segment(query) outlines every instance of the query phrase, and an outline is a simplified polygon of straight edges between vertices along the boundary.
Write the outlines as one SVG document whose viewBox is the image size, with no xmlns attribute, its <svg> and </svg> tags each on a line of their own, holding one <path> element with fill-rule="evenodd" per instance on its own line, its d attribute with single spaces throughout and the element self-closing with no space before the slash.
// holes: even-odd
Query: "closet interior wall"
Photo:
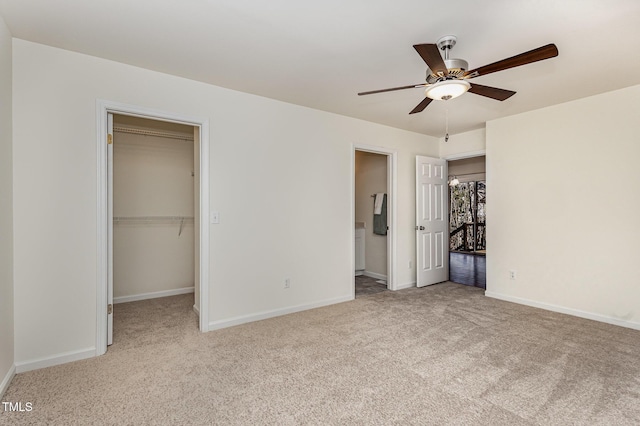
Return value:
<svg viewBox="0 0 640 426">
<path fill-rule="evenodd" d="M 114 115 L 113 175 L 113 214 L 114 218 L 113 239 L 114 303 L 157 297 L 194 291 L 194 127 L 125 116 Z"/>
</svg>

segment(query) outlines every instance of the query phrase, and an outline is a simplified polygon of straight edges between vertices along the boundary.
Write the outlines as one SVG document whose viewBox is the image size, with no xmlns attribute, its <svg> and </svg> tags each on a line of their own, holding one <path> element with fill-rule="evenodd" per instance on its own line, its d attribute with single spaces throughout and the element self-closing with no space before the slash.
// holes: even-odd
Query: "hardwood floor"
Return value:
<svg viewBox="0 0 640 426">
<path fill-rule="evenodd" d="M 449 266 L 450 270 L 449 275 L 449 281 L 456 283 L 486 289 L 486 258 L 484 254 L 475 254 L 469 253 L 451 252 Z M 377 283 L 376 279 L 365 276 L 357 276 L 355 280 L 356 282 L 356 297 L 372 294 L 387 290 L 386 285 Z"/>
<path fill-rule="evenodd" d="M 467 253 L 458 253 L 450 252 L 450 275 L 449 280 L 456 283 L 482 288 L 486 290 L 486 257 L 482 255 Z"/>
</svg>

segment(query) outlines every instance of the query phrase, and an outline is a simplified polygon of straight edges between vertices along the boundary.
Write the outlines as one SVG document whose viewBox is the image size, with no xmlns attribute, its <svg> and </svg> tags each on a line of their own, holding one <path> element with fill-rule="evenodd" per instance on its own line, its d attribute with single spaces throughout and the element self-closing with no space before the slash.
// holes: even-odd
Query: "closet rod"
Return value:
<svg viewBox="0 0 640 426">
<path fill-rule="evenodd" d="M 192 216 L 134 216 L 136 217 L 130 216 L 114 216 L 113 219 L 114 222 L 132 221 L 133 222 L 158 221 L 173 221 L 192 220 L 195 218 Z"/>
<path fill-rule="evenodd" d="M 184 134 L 165 132 L 161 131 L 140 129 L 124 127 L 114 127 L 113 132 L 134 134 L 146 136 L 151 136 L 167 138 L 180 140 L 187 141 L 194 141 L 193 136 L 184 135 Z"/>
</svg>

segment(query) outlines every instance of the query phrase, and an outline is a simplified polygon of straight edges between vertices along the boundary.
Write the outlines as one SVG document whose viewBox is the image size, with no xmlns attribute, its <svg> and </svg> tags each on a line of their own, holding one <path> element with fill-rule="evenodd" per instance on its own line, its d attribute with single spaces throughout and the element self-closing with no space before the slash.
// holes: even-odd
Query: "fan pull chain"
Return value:
<svg viewBox="0 0 640 426">
<path fill-rule="evenodd" d="M 449 127 L 449 122 L 448 117 L 449 113 L 448 112 L 448 107 L 445 111 L 445 142 L 448 142 L 449 138 L 449 131 L 448 133 Z"/>
</svg>

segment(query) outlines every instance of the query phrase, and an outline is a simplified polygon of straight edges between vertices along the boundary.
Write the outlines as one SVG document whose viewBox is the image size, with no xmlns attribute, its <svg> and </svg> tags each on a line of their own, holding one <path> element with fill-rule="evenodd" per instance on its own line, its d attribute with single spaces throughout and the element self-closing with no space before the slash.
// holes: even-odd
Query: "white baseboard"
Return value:
<svg viewBox="0 0 640 426">
<path fill-rule="evenodd" d="M 416 286 L 416 282 L 408 282 L 410 283 L 406 283 L 395 286 L 394 291 L 401 290 L 409 288 L 415 288 Z"/>
<path fill-rule="evenodd" d="M 357 276 L 362 276 L 364 273 L 364 271 L 362 270 L 356 270 L 354 275 Z"/>
<path fill-rule="evenodd" d="M 385 275 L 369 271 L 365 270 L 363 273 L 363 275 L 380 280 L 387 280 L 387 275 Z"/>
<path fill-rule="evenodd" d="M 80 350 L 63 353 L 41 358 L 25 361 L 15 363 L 15 372 L 20 373 L 62 364 L 89 358 L 96 356 L 96 349 L 94 347 Z"/>
<path fill-rule="evenodd" d="M 194 312 L 199 316 L 200 314 L 199 309 L 194 303 L 193 308 Z"/>
<path fill-rule="evenodd" d="M 299 305 L 291 307 L 280 309 L 265 311 L 253 314 L 246 315 L 215 321 L 209 323 L 209 331 L 220 329 L 242 324 L 266 319 L 302 311 L 334 304 L 350 301 L 354 299 L 353 295 L 320 301 L 308 304 Z"/>
<path fill-rule="evenodd" d="M 489 291 L 485 291 L 485 296 L 497 299 L 529 306 L 546 310 L 570 315 L 578 317 L 601 322 L 624 327 L 633 329 L 640 330 L 640 323 L 623 320 L 616 318 L 594 313 L 579 310 L 541 302 L 534 301 L 514 296 L 506 295 Z"/>
<path fill-rule="evenodd" d="M 9 386 L 12 380 L 16 373 L 16 368 L 15 364 L 11 366 L 11 367 L 5 376 L 0 384 L 0 399 L 1 399 Z"/>
<path fill-rule="evenodd" d="M 161 291 L 127 296 L 113 297 L 113 303 L 116 304 L 137 301 L 158 298 L 178 295 L 192 293 L 194 292 L 194 287 L 187 287 L 183 288 Z"/>
</svg>

